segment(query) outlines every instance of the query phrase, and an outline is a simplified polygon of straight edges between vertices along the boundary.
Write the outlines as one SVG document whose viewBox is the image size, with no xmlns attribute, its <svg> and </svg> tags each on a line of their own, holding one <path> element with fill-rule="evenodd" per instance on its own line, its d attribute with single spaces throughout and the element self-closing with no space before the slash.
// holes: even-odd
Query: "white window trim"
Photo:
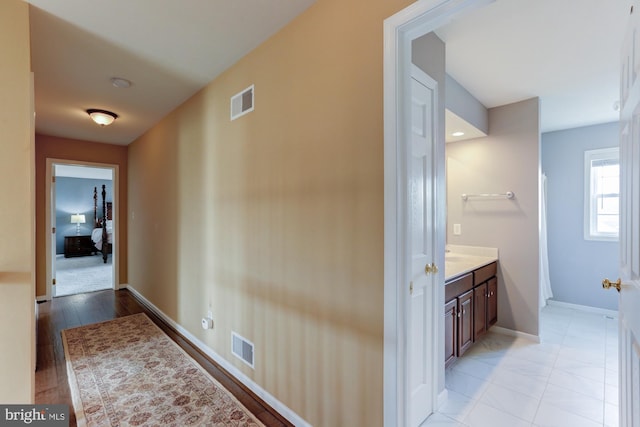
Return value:
<svg viewBox="0 0 640 427">
<path fill-rule="evenodd" d="M 585 151 L 584 156 L 584 239 L 592 241 L 609 241 L 614 242 L 619 240 L 619 233 L 615 234 L 598 233 L 592 230 L 592 211 L 593 209 L 591 193 L 591 164 L 593 160 L 598 160 L 619 159 L 619 147 L 608 148 Z"/>
</svg>

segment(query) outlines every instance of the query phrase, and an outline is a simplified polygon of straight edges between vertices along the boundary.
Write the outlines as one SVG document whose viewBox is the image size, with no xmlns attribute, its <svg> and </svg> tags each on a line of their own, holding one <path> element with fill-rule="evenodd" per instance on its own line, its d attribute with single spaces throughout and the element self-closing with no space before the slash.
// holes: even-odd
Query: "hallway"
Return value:
<svg viewBox="0 0 640 427">
<path fill-rule="evenodd" d="M 264 423 L 266 427 L 282 427 L 291 426 L 282 417 L 246 390 L 192 346 L 178 334 L 162 322 L 151 312 L 139 303 L 129 291 L 125 289 L 117 291 L 110 290 L 60 297 L 38 305 L 37 366 L 35 378 L 36 387 L 35 404 L 68 404 L 70 409 L 70 427 L 76 427 L 76 422 L 67 377 L 67 370 L 60 330 L 95 323 L 133 314 L 143 312 L 196 361 L 202 366 L 228 390 L 250 411 Z"/>
</svg>

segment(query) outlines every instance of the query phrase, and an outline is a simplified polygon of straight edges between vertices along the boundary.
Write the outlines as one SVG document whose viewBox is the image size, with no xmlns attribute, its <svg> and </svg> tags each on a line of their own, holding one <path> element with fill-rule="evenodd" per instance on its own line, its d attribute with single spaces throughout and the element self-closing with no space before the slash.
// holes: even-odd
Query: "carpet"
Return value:
<svg viewBox="0 0 640 427">
<path fill-rule="evenodd" d="M 140 313 L 104 322 L 62 331 L 69 382 L 78 426 L 180 426 L 261 426 L 265 426 L 144 314 Z"/>
<path fill-rule="evenodd" d="M 56 279 L 55 292 L 54 296 L 64 296 L 87 292 L 91 292 L 108 289 L 112 289 L 112 266 L 111 259 L 112 255 L 108 255 L 108 263 L 104 263 L 101 255 L 65 258 L 63 255 L 57 255 L 55 260 L 56 264 Z"/>
</svg>

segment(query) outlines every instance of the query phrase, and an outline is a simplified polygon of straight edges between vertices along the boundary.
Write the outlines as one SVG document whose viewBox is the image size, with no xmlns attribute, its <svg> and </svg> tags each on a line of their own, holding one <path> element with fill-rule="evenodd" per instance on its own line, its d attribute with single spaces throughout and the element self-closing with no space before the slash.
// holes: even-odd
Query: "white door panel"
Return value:
<svg viewBox="0 0 640 427">
<path fill-rule="evenodd" d="M 51 272 L 49 281 L 51 288 L 50 296 L 52 297 L 56 296 L 56 263 L 57 243 L 56 234 L 57 236 L 56 221 L 56 193 L 55 170 L 55 165 L 52 165 L 52 173 L 51 177 L 46 177 L 51 180 L 50 195 L 51 199 L 50 208 L 50 212 L 51 230 L 50 228 L 51 235 L 49 252 L 47 256 L 49 259 Z"/>
<path fill-rule="evenodd" d="M 620 277 L 622 284 L 619 290 L 619 346 L 620 426 L 625 427 L 640 427 L 640 235 L 640 82 L 638 78 L 640 67 L 640 1 L 633 1 L 636 10 L 631 16 L 622 50 L 621 87 L 620 182 Z"/>
<path fill-rule="evenodd" d="M 409 419 L 411 427 L 420 425 L 432 412 L 434 373 L 433 348 L 436 338 L 432 332 L 434 315 L 431 302 L 435 297 L 435 275 L 430 273 L 434 260 L 435 237 L 434 207 L 434 149 L 435 137 L 434 126 L 437 116 L 437 83 L 418 69 L 414 69 L 412 73 L 411 86 L 411 137 L 409 151 L 408 165 L 409 237 L 409 278 L 410 282 L 408 339 L 409 399 Z"/>
</svg>

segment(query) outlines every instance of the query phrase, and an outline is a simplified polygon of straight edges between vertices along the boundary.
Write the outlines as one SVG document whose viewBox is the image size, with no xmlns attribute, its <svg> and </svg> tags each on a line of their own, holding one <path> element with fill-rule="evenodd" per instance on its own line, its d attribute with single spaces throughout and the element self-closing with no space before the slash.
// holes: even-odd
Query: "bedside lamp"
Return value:
<svg viewBox="0 0 640 427">
<path fill-rule="evenodd" d="M 76 227 L 77 235 L 80 235 L 80 223 L 84 224 L 86 222 L 84 214 L 74 214 L 76 215 L 71 215 L 71 223 L 75 223 L 77 228 Z"/>
</svg>

